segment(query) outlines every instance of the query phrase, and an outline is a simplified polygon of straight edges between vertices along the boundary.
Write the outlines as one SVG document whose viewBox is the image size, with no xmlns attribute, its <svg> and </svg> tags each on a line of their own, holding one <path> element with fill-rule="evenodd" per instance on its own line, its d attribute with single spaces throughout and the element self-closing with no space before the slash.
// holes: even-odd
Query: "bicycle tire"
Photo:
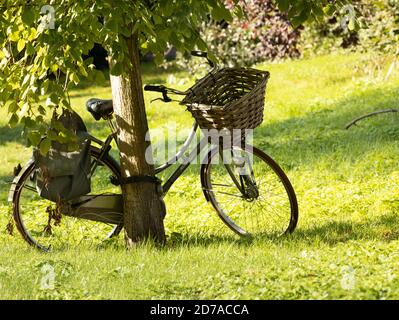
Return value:
<svg viewBox="0 0 399 320">
<path fill-rule="evenodd" d="M 289 233 L 292 233 L 296 228 L 298 221 L 298 205 L 296 195 L 293 187 L 287 176 L 277 163 L 269 156 L 258 148 L 250 146 L 246 146 L 244 149 L 238 148 L 241 150 L 252 150 L 251 153 L 269 168 L 270 174 L 274 176 L 284 188 L 282 192 L 284 192 L 289 204 L 289 212 L 287 215 L 287 220 L 282 232 L 268 232 L 268 228 L 265 223 L 263 230 L 259 227 L 255 230 L 251 231 L 249 227 L 245 227 L 240 223 L 238 222 L 240 213 L 235 213 L 235 217 L 232 217 L 222 206 L 216 195 L 216 184 L 212 184 L 212 169 L 216 167 L 217 162 L 214 158 L 219 154 L 218 148 L 215 148 L 209 152 L 207 160 L 201 171 L 201 179 L 205 196 L 208 201 L 210 201 L 213 207 L 221 219 L 232 231 L 241 236 L 254 236 L 266 233 L 269 235 L 274 233 L 278 236 Z M 238 211 L 239 205 L 234 203 L 234 210 Z M 250 203 L 246 200 L 242 199 L 241 200 Z M 232 187 L 226 184 L 230 189 Z M 233 192 L 229 190 L 227 193 Z M 236 193 L 233 197 L 237 197 Z"/>
<path fill-rule="evenodd" d="M 20 173 L 20 177 L 19 182 L 14 192 L 12 200 L 12 208 L 13 216 L 17 229 L 27 243 L 32 246 L 47 252 L 51 248 L 40 243 L 39 243 L 27 228 L 21 211 L 20 204 L 22 189 L 23 191 L 27 180 L 31 177 L 35 169 L 35 165 L 33 161 L 30 161 Z M 90 150 L 91 157 L 102 165 L 107 167 L 113 175 L 119 178 L 120 176 L 120 167 L 116 160 L 107 154 L 102 157 L 102 159 L 99 159 L 101 153 L 100 149 L 92 146 Z M 123 223 L 117 225 L 116 224 L 103 240 L 113 238 L 119 234 L 123 227 Z M 76 219 L 78 218 L 68 217 L 68 219 Z"/>
</svg>

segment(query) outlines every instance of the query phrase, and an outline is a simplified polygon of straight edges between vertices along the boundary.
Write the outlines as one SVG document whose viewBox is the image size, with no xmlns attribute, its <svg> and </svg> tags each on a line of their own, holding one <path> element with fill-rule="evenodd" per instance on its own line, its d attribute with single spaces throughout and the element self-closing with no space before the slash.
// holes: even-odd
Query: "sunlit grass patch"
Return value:
<svg viewBox="0 0 399 320">
<path fill-rule="evenodd" d="M 398 114 L 387 114 L 365 120 L 349 130 L 345 130 L 345 125 L 356 116 L 379 109 L 398 108 L 399 77 L 393 76 L 387 81 L 375 81 L 359 69 L 359 54 L 323 56 L 306 60 L 262 64 L 257 67 L 271 71 L 266 101 L 264 123 L 255 132 L 255 144 L 275 159 L 287 173 L 296 191 L 299 204 L 299 224 L 295 233 L 285 238 L 265 237 L 252 241 L 239 238 L 226 227 L 203 197 L 199 175 L 199 166 L 194 166 L 177 182 L 165 199 L 168 209 L 165 223 L 168 239 L 166 246 L 160 249 L 147 244 L 127 252 L 121 242 L 99 245 L 82 245 L 75 248 L 61 248 L 45 255 L 28 248 L 16 231 L 12 237 L 4 231 L 11 211 L 6 204 L 7 189 L 13 167 L 19 162 L 24 162 L 30 157 L 31 149 L 24 147 L 19 130 L 6 128 L 6 112 L 0 109 L 0 228 L 0 297 L 7 299 L 23 298 L 28 299 L 149 299 L 153 298 L 172 299 L 188 298 L 193 299 L 343 299 L 356 298 L 379 299 L 397 299 L 399 295 L 398 265 L 399 223 Z M 149 102 L 158 96 L 153 92 L 145 96 L 150 127 L 165 129 L 175 121 L 178 128 L 189 128 L 192 121 L 188 112 L 176 103 L 165 105 L 159 102 Z M 84 102 L 92 96 L 111 98 L 110 88 L 106 86 L 80 88 L 72 93 L 72 103 L 83 117 L 91 132 L 102 139 L 109 131 L 104 122 L 97 122 L 85 111 Z M 145 66 L 144 82 L 165 83 L 171 71 L 159 73 L 150 66 Z M 54 289 L 41 289 L 41 282 L 46 273 L 41 269 L 46 263 L 55 268 Z M 187 88 L 194 80 L 180 70 L 174 81 L 179 89 Z"/>
</svg>

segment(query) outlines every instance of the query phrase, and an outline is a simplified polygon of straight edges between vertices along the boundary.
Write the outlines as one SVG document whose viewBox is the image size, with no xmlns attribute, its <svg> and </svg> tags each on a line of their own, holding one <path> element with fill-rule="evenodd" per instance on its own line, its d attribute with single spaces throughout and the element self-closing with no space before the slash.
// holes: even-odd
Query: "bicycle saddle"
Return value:
<svg viewBox="0 0 399 320">
<path fill-rule="evenodd" d="M 95 98 L 90 98 L 86 103 L 86 107 L 87 109 L 97 121 L 101 119 L 102 118 L 109 118 L 110 116 L 113 112 L 113 104 L 112 100 L 107 100 Z"/>
</svg>

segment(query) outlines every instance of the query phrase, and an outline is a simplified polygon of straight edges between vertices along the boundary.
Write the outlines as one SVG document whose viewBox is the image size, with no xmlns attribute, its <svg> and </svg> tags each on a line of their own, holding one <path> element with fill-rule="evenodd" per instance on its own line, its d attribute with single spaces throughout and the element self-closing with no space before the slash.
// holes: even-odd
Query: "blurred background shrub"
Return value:
<svg viewBox="0 0 399 320">
<path fill-rule="evenodd" d="M 399 0 L 352 0 L 352 4 L 358 18 L 353 29 L 342 26 L 342 20 L 336 16 L 332 17 L 327 17 L 323 21 L 308 23 L 302 31 L 299 49 L 303 55 L 307 55 L 329 53 L 340 48 L 364 51 L 377 51 L 385 53 L 395 53 L 398 46 L 399 18 Z"/>
<path fill-rule="evenodd" d="M 221 59 L 221 62 L 227 65 L 251 65 L 258 62 L 279 58 L 292 57 L 298 57 L 300 53 L 297 47 L 300 36 L 300 31 L 291 27 L 286 15 L 279 12 L 272 0 L 244 0 L 240 2 L 245 16 L 241 18 L 235 17 L 231 23 L 215 23 L 213 20 L 203 24 L 201 28 L 201 33 L 213 52 Z M 231 1 L 226 1 L 226 6 L 231 8 Z"/>
</svg>

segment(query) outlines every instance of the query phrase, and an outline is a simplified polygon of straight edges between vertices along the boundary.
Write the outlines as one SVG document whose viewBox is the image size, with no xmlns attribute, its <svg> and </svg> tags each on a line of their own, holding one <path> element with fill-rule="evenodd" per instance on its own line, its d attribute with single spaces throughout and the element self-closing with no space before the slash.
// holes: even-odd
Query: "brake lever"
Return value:
<svg viewBox="0 0 399 320">
<path fill-rule="evenodd" d="M 163 97 L 163 101 L 167 102 L 171 102 L 172 100 L 173 99 L 169 98 L 168 94 L 165 92 L 162 93 Z"/>
<path fill-rule="evenodd" d="M 154 103 L 152 102 L 159 100 L 163 102 L 165 102 L 163 98 L 156 98 L 151 100 L 150 99 L 150 103 Z"/>
</svg>

